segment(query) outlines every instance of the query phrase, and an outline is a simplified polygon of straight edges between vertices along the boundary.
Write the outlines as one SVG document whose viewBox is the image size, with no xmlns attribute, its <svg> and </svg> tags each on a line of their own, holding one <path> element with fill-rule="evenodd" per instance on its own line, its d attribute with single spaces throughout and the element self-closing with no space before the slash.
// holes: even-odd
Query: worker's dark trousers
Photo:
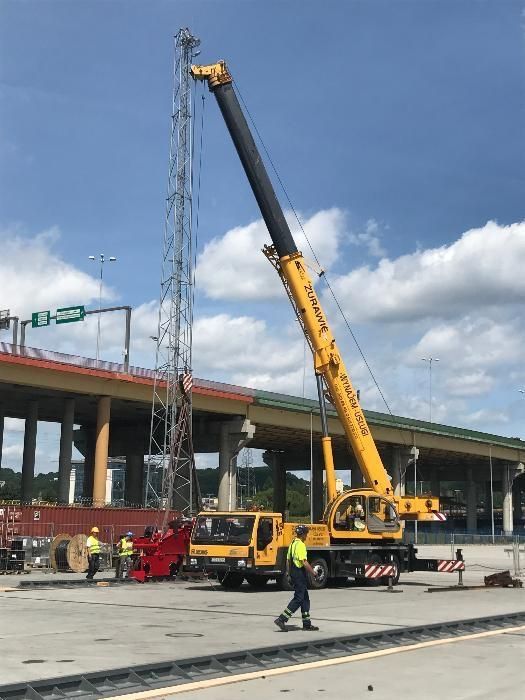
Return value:
<svg viewBox="0 0 525 700">
<path fill-rule="evenodd" d="M 86 579 L 93 579 L 94 575 L 99 571 L 100 563 L 100 554 L 94 554 L 90 556 L 89 560 L 88 573 Z"/>
<path fill-rule="evenodd" d="M 294 596 L 288 605 L 286 611 L 290 613 L 290 616 L 300 608 L 304 618 L 309 617 L 308 614 L 310 610 L 310 600 L 307 585 L 307 575 L 304 567 L 299 568 L 292 564 L 290 568 L 290 576 L 294 590 Z"/>
</svg>

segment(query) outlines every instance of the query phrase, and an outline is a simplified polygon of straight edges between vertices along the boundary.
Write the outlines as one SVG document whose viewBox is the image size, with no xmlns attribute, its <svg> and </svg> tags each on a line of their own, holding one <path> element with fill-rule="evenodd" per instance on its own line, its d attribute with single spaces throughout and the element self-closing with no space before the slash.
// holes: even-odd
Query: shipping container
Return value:
<svg viewBox="0 0 525 700">
<path fill-rule="evenodd" d="M 17 507 L 17 514 L 16 525 L 9 526 L 6 522 L 0 524 L 0 540 L 4 539 L 3 546 L 15 539 L 40 537 L 47 538 L 52 538 L 60 533 L 67 533 L 73 536 L 82 533 L 88 534 L 93 526 L 97 526 L 100 531 L 100 539 L 106 542 L 113 541 L 120 534 L 130 530 L 136 534 L 142 534 L 145 527 L 151 525 L 160 528 L 164 519 L 165 512 L 151 509 L 92 508 L 79 506 L 65 506 L 40 505 Z M 173 520 L 180 514 L 175 511 L 170 511 L 167 520 Z"/>
</svg>

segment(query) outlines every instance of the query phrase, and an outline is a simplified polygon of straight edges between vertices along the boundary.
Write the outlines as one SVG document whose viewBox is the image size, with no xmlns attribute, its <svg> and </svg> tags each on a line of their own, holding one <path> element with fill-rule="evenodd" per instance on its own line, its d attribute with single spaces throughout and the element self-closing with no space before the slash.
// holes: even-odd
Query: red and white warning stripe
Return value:
<svg viewBox="0 0 525 700">
<path fill-rule="evenodd" d="M 447 520 L 447 516 L 443 513 L 436 511 L 432 511 L 433 515 L 433 520 L 441 522 L 443 522 Z"/>
<path fill-rule="evenodd" d="M 465 562 L 462 560 L 438 560 L 438 572 L 453 573 L 451 572 L 461 571 L 465 570 Z"/>
<path fill-rule="evenodd" d="M 188 396 L 191 394 L 192 388 L 192 373 L 184 373 L 179 376 L 179 379 L 182 390 L 185 395 Z"/>
<path fill-rule="evenodd" d="M 369 578 L 373 579 L 382 577 L 387 576 L 395 576 L 395 565 L 389 564 L 365 564 L 365 578 Z"/>
</svg>

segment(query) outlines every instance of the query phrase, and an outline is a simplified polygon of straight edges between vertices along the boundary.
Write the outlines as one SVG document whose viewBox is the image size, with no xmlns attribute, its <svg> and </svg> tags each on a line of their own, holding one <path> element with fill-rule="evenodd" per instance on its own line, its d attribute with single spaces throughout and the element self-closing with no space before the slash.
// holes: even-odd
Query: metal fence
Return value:
<svg viewBox="0 0 525 700">
<path fill-rule="evenodd" d="M 501 534 L 495 535 L 483 533 L 484 534 L 472 533 L 460 533 L 452 531 L 436 532 L 419 532 L 415 538 L 414 532 L 405 530 L 404 539 L 405 543 L 424 545 L 453 545 L 454 543 L 459 546 L 464 545 L 504 545 L 511 544 L 517 540 L 525 544 L 525 533 L 506 535 Z"/>
<path fill-rule="evenodd" d="M 26 346 L 14 345 L 10 343 L 0 342 L 0 353 L 15 356 L 44 361 L 50 361 L 90 369 L 129 374 L 133 376 L 142 377 L 151 379 L 155 379 L 155 370 L 130 366 L 127 372 L 123 364 L 114 362 L 105 361 L 43 349 L 30 347 Z"/>
<path fill-rule="evenodd" d="M 86 532 L 85 525 L 76 523 L 55 525 L 55 523 L 43 524 L 43 534 L 36 536 L 26 535 L 34 523 L 17 523 L 20 534 L 10 539 L 10 543 L 4 542 L 3 546 L 10 550 L 11 541 L 17 541 L 22 543 L 21 547 L 25 552 L 25 562 L 26 568 L 31 567 L 50 568 L 50 547 L 53 540 L 58 534 L 68 534 L 72 536 Z M 137 536 L 143 535 L 145 527 L 143 523 L 138 525 L 128 525 L 124 528 L 113 525 L 100 527 L 101 556 L 100 558 L 101 570 L 111 569 L 116 552 L 116 545 L 121 535 L 128 531 L 132 531 Z"/>
</svg>

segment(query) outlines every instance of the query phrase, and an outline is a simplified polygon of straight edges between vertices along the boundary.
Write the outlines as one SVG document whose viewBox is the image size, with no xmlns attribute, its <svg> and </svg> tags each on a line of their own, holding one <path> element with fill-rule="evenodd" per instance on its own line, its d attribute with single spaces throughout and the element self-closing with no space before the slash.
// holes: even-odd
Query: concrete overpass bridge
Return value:
<svg viewBox="0 0 525 700">
<path fill-rule="evenodd" d="M 131 367 L 125 372 L 122 365 L 42 350 L 0 343 L 0 461 L 4 416 L 25 419 L 24 448 L 22 464 L 22 501 L 31 502 L 38 420 L 61 423 L 59 463 L 59 499 L 67 503 L 72 447 L 74 443 L 85 458 L 83 493 L 97 505 L 104 503 L 108 456 L 126 456 L 126 501 L 136 505 L 142 501 L 144 456 L 148 451 L 154 371 Z M 219 453 L 219 507 L 235 504 L 236 453 L 245 445 L 265 451 L 264 459 L 274 470 L 274 503 L 277 510 L 285 509 L 285 470 L 309 470 L 313 464 L 313 489 L 320 497 L 315 499 L 321 509 L 323 469 L 319 444 L 321 431 L 317 401 L 200 379 L 195 379 L 193 391 L 193 431 L 195 452 Z M 525 441 L 366 410 L 366 416 L 384 462 L 398 491 L 414 489 L 414 453 L 417 457 L 418 480 L 438 495 L 442 481 L 465 482 L 468 530 L 475 530 L 480 504 L 490 502 L 487 492 L 492 477 L 492 488 L 502 493 L 504 529 L 512 532 L 513 513 L 521 518 L 522 464 L 525 460 Z M 350 469 L 354 486 L 363 482 L 352 454 L 348 450 L 342 427 L 334 410 L 329 412 L 329 427 L 332 434 L 336 469 Z"/>
</svg>

